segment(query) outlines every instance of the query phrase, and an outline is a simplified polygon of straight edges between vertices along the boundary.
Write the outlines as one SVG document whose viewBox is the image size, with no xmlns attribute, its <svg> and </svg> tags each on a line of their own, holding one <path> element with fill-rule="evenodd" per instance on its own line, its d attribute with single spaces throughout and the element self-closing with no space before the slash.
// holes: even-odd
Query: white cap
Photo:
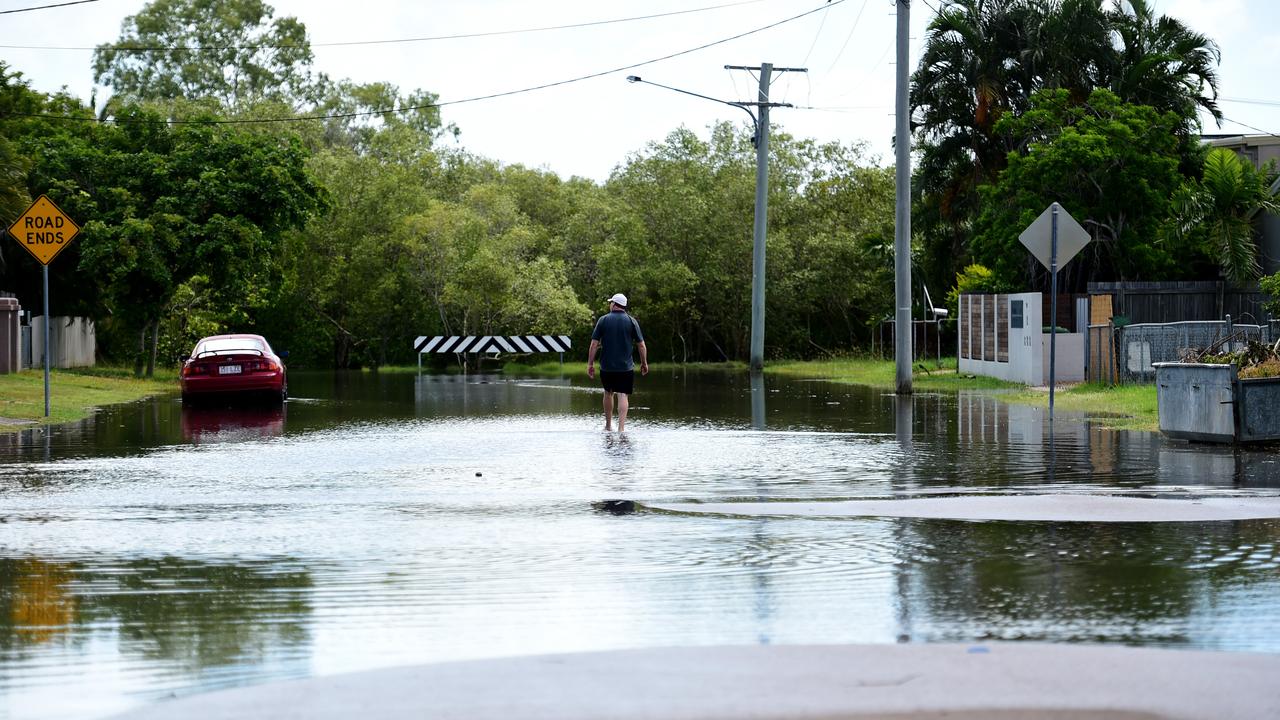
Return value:
<svg viewBox="0 0 1280 720">
<path fill-rule="evenodd" d="M 612 296 L 609 300 L 610 303 L 613 303 L 625 308 L 628 303 L 627 297 L 621 293 L 617 293 Z"/>
</svg>

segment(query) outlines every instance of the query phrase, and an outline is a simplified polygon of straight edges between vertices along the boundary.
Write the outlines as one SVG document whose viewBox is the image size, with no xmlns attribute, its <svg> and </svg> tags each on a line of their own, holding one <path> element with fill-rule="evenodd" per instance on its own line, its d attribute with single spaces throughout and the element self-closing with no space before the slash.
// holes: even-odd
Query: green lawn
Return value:
<svg viewBox="0 0 1280 720">
<path fill-rule="evenodd" d="M 839 382 L 891 389 L 896 387 L 896 367 L 894 361 L 869 358 L 838 358 L 829 360 L 801 361 L 781 361 L 766 364 L 765 373 L 807 378 L 821 378 Z M 917 362 L 913 368 L 913 389 L 924 390 L 997 389 L 1018 389 L 1021 385 L 982 376 L 962 375 L 957 374 L 955 358 L 942 358 L 941 368 L 932 360 Z"/>
<path fill-rule="evenodd" d="M 158 394 L 178 391 L 176 371 L 158 371 L 155 379 L 133 379 L 131 369 L 109 368 L 87 368 L 71 370 L 52 370 L 50 374 L 50 417 L 44 417 L 44 382 L 43 369 L 27 370 L 19 373 L 0 375 L 0 432 L 11 432 L 30 426 L 30 421 L 42 424 L 61 423 L 84 419 L 95 407 L 131 401 Z"/>
<path fill-rule="evenodd" d="M 1055 409 L 1074 411 L 1083 411 L 1107 427 L 1157 432 L 1159 428 L 1156 385 L 1142 385 L 1108 386 L 1094 383 L 1060 388 L 1055 393 Z M 1048 390 L 1024 390 L 1016 394 L 1001 397 L 1009 401 L 1048 407 Z"/>
<path fill-rule="evenodd" d="M 1097 384 L 1081 384 L 1067 387 L 1059 387 L 1055 393 L 1055 409 L 1086 412 L 1103 426 L 1121 429 L 1158 431 L 1157 395 L 1155 385 L 1130 385 L 1113 387 Z M 1048 390 L 1031 390 L 1022 385 L 980 376 L 957 375 L 955 358 L 943 358 L 941 371 L 933 361 L 915 363 L 913 375 L 913 389 L 926 391 L 947 390 L 1013 390 L 998 394 L 1003 401 L 1048 407 Z M 847 358 L 822 361 L 792 361 L 772 363 L 766 366 L 766 372 L 808 378 L 820 378 L 874 387 L 893 388 L 896 383 L 896 369 L 893 361 L 861 358 Z"/>
</svg>

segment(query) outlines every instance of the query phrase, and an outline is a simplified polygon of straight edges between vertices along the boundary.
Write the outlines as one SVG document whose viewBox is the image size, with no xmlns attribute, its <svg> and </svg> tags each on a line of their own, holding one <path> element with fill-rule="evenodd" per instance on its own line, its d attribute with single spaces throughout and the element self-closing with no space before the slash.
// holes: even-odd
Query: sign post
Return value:
<svg viewBox="0 0 1280 720">
<path fill-rule="evenodd" d="M 1059 203 L 1054 202 L 1020 234 L 1019 240 L 1051 273 L 1050 357 L 1049 396 L 1049 418 L 1051 427 L 1054 419 L 1054 400 L 1056 380 L 1057 278 L 1059 264 L 1065 265 L 1092 240 L 1090 236 Z"/>
<path fill-rule="evenodd" d="M 45 195 L 41 195 L 17 219 L 8 229 L 9 234 L 43 266 L 43 303 L 44 417 L 50 416 L 50 381 L 49 322 L 49 264 L 71 241 L 79 233 L 79 227 Z"/>
</svg>

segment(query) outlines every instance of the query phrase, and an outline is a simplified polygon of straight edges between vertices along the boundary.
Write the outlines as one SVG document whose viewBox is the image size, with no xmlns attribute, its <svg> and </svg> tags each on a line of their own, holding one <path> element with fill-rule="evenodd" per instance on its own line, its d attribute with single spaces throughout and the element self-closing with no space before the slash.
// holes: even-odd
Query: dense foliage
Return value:
<svg viewBox="0 0 1280 720">
<path fill-rule="evenodd" d="M 18 75 L 3 72 L 0 210 L 8 221 L 36 194 L 46 193 L 84 227 L 82 234 L 53 267 L 54 313 L 94 316 L 104 353 L 142 368 L 177 361 L 202 334 L 257 330 L 288 351 L 293 365 L 346 367 L 414 362 L 410 340 L 421 334 L 567 333 L 583 346 L 606 296 L 627 292 L 657 360 L 745 359 L 748 346 L 755 159 L 747 128 L 721 123 L 704 135 L 683 128 L 626 158 L 604 184 L 510 165 L 439 146 L 439 137 L 457 129 L 443 125 L 430 93 L 313 77 L 307 51 L 265 68 L 263 55 L 248 51 L 209 58 L 191 49 L 220 39 L 247 48 L 285 31 L 293 44 L 306 32 L 293 21 L 273 21 L 270 7 L 244 0 L 219 11 L 205 0 L 165 0 L 128 19 L 120 43 L 98 49 L 97 76 L 116 91 L 98 117 L 77 99 L 34 93 Z M 771 144 L 771 209 L 767 351 L 790 356 L 849 350 L 866 339 L 889 308 L 893 191 L 891 170 L 874 166 L 859 147 L 797 139 L 778 128 Z M 38 302 L 38 266 L 10 244 L 1 253 L 0 287 L 16 290 L 29 308 Z M 395 106 L 412 108 L 398 113 L 373 112 Z"/>
<path fill-rule="evenodd" d="M 1006 222 L 1026 213 L 1037 214 L 1057 199 L 1100 241 L 1098 250 L 1073 262 L 1074 287 L 1091 280 L 1179 278 L 1188 266 L 1163 258 L 1156 229 L 1168 220 L 1169 208 L 1151 196 L 1123 216 L 1123 228 L 1100 187 L 1084 198 L 1080 170 L 1095 178 L 1106 174 L 1109 160 L 1118 160 L 1121 124 L 1158 157 L 1159 177 L 1139 194 L 1168 191 L 1167 159 L 1180 176 L 1197 177 L 1204 156 L 1195 136 L 1199 129 L 1197 108 L 1221 119 L 1216 103 L 1218 46 L 1173 18 L 1157 15 L 1146 0 L 944 0 L 929 27 L 925 49 L 913 78 L 912 106 L 921 159 L 916 178 L 915 228 L 923 240 L 926 270 L 934 283 L 949 285 L 956 271 L 975 260 L 991 265 L 1003 279 L 1026 286 L 1047 287 L 1033 264 L 991 257 L 992 250 L 1017 242 L 1013 224 Z M 1089 131 L 1101 132 L 1091 140 L 1077 134 L 1090 111 L 1102 113 Z M 1056 166 L 1031 155 L 1048 149 L 1067 164 Z M 1005 169 L 1024 160 L 1017 177 L 1004 177 Z M 1136 156 L 1129 155 L 1125 171 L 1136 177 Z M 999 197 L 1006 207 L 991 209 L 987 202 Z M 1023 202 L 1035 205 L 1014 209 L 1008 206 Z M 1058 184 L 1070 188 L 1055 197 Z M 1020 120 L 1030 112 L 1036 120 Z"/>
<path fill-rule="evenodd" d="M 1174 112 L 1160 114 L 1148 106 L 1125 104 L 1109 91 L 1098 89 L 1084 103 L 1073 102 L 1065 89 L 1036 92 L 1026 113 L 1002 117 L 994 132 L 1024 141 L 1027 151 L 1009 155 L 1007 168 L 992 182 L 980 187 L 981 211 L 976 219 L 970 251 L 974 260 L 993 269 L 1000 278 L 1036 277 L 1045 270 L 1021 245 L 1017 237 L 1054 201 L 1058 201 L 1094 238 L 1081 254 L 1060 272 L 1059 287 L 1065 292 L 1085 292 L 1084 279 L 1093 279 L 1101 267 L 1120 280 L 1169 276 L 1178 263 L 1187 260 L 1181 246 L 1152 242 L 1169 210 L 1169 198 L 1185 181 L 1179 170 L 1178 145 L 1174 131 L 1180 120 Z"/>
<path fill-rule="evenodd" d="M 412 363 L 411 339 L 430 334 L 570 334 L 582 346 L 608 295 L 625 292 L 644 328 L 653 359 L 675 361 L 746 359 L 749 337 L 755 158 L 747 127 L 721 123 L 701 132 L 682 127 L 623 159 L 603 183 L 481 158 L 439 142 L 459 129 L 445 123 L 430 91 L 331 79 L 314 71 L 305 27 L 258 0 L 155 0 L 124 23 L 119 41 L 96 48 L 92 70 L 111 95 L 100 105 L 35 92 L 0 62 L 0 221 L 9 222 L 37 195 L 45 192 L 83 226 L 83 233 L 52 266 L 53 313 L 95 317 L 103 354 L 141 369 L 177 361 L 201 335 L 225 331 L 261 331 L 298 366 L 341 367 Z M 936 297 L 970 291 L 1010 291 L 1047 286 L 1043 271 L 1018 244 L 1017 236 L 1050 202 L 1059 201 L 1095 239 L 1064 272 L 1062 287 L 1079 292 L 1089 280 L 1225 276 L 1243 282 L 1257 275 L 1251 224 L 1258 212 L 1274 210 L 1271 170 L 1258 171 L 1226 151 L 1206 154 L 1198 138 L 1197 109 L 1215 115 L 1217 46 L 1139 0 L 943 0 L 913 80 L 912 103 L 919 153 L 912 264 Z M 775 129 L 770 144 L 766 354 L 793 358 L 843 352 L 864 346 L 893 307 L 893 169 L 878 166 L 859 144 L 819 143 Z M 0 244 L 0 289 L 17 292 L 28 309 L 39 303 L 39 266 L 11 243 Z"/>
</svg>

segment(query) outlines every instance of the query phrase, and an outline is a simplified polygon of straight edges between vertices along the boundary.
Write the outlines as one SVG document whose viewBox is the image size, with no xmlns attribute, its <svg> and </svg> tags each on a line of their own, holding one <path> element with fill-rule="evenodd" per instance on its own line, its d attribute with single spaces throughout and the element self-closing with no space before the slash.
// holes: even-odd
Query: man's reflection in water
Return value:
<svg viewBox="0 0 1280 720">
<path fill-rule="evenodd" d="M 634 449 L 630 437 L 624 433 L 614 434 L 602 435 L 602 447 L 605 457 L 611 460 L 624 460 L 631 461 L 634 457 Z"/>
</svg>

